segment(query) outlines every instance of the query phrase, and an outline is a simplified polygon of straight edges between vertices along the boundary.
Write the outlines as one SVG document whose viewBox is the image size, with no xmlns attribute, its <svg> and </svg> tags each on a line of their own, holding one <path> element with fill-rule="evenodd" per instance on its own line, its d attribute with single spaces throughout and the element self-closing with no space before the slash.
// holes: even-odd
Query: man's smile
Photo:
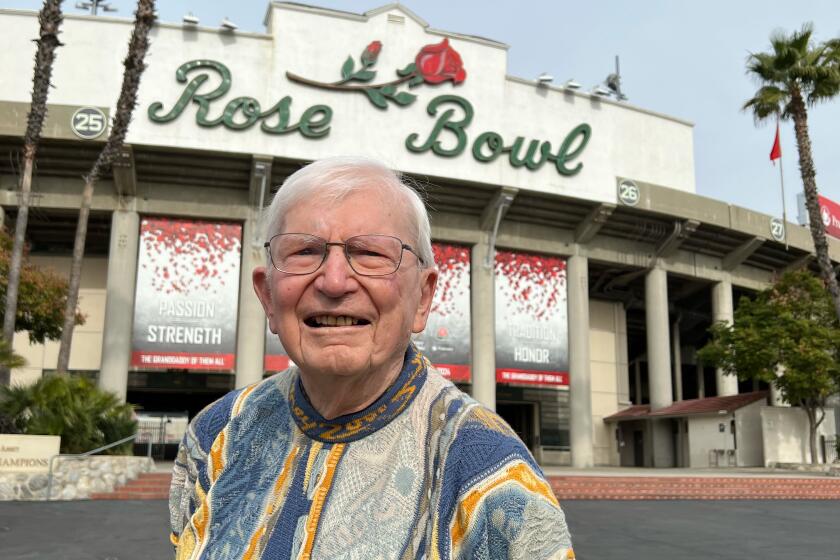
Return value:
<svg viewBox="0 0 840 560">
<path fill-rule="evenodd" d="M 370 325 L 370 321 L 363 318 L 347 315 L 324 315 L 312 315 L 303 321 L 308 326 L 314 328 L 356 327 Z"/>
</svg>

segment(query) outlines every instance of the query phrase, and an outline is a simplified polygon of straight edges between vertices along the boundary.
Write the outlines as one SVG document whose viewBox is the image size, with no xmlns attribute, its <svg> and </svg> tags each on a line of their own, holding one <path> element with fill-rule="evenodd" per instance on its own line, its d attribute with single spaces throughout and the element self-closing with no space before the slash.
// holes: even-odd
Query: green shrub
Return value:
<svg viewBox="0 0 840 560">
<path fill-rule="evenodd" d="M 133 406 L 121 403 L 115 395 L 100 390 L 90 381 L 83 378 L 60 375 L 46 376 L 29 386 L 0 387 L 0 418 L 5 418 L 7 423 L 11 423 L 12 430 L 31 435 L 61 435 L 61 453 L 70 454 L 83 453 L 132 435 L 136 432 L 137 424 L 133 417 Z M 104 452 L 110 454 L 130 454 L 132 446 L 131 442 Z"/>
</svg>

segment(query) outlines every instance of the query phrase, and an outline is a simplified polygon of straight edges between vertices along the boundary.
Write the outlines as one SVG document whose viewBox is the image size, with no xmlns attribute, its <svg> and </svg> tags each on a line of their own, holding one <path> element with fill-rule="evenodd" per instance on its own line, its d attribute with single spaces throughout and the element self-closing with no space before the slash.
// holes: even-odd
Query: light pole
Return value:
<svg viewBox="0 0 840 560">
<path fill-rule="evenodd" d="M 119 10 L 104 0 L 90 0 L 76 3 L 76 8 L 90 11 L 91 15 L 96 16 L 100 8 L 105 12 L 114 12 Z"/>
</svg>

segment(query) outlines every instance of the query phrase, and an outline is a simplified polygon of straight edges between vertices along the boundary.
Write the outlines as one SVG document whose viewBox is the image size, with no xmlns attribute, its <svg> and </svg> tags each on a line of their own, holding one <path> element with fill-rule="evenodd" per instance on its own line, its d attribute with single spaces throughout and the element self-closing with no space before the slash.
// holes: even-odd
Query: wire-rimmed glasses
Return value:
<svg viewBox="0 0 840 560">
<path fill-rule="evenodd" d="M 358 274 L 364 276 L 386 276 L 394 273 L 399 269 L 404 249 L 416 255 L 422 265 L 422 260 L 413 248 L 396 237 L 376 234 L 355 236 L 347 239 L 343 242 L 329 242 L 321 237 L 300 233 L 275 234 L 264 246 L 267 250 L 274 269 L 287 274 L 304 275 L 317 271 L 326 260 L 329 246 L 342 247 L 345 256 L 351 268 Z"/>
</svg>

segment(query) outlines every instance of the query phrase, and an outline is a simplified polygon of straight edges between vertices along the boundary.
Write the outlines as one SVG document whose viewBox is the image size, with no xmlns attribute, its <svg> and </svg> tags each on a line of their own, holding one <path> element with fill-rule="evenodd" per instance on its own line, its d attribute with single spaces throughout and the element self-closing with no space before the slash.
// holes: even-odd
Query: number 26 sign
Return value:
<svg viewBox="0 0 840 560">
<path fill-rule="evenodd" d="M 95 107 L 84 107 L 77 110 L 72 116 L 71 125 L 72 131 L 79 137 L 85 139 L 94 139 L 101 135 L 107 128 L 107 119 L 103 111 Z"/>
</svg>

